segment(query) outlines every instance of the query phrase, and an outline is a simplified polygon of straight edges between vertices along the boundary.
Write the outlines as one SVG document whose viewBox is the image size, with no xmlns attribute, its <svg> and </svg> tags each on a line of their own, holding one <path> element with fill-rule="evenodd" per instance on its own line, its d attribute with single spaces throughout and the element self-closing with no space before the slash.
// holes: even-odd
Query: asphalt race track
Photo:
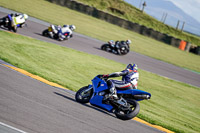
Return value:
<svg viewBox="0 0 200 133">
<path fill-rule="evenodd" d="M 100 41 L 77 33 L 74 33 L 74 37 L 66 41 L 61 41 L 54 40 L 50 38 L 44 37 L 41 35 L 43 30 L 48 28 L 49 24 L 42 21 L 36 19 L 30 18 L 27 22 L 28 26 L 21 29 L 19 28 L 17 33 L 20 34 L 35 38 L 41 40 L 57 44 L 66 47 L 74 49 L 92 54 L 97 55 L 126 64 L 131 63 L 136 63 L 140 69 L 141 69 L 152 72 L 165 77 L 182 82 L 195 86 L 200 87 L 200 74 L 195 73 L 173 65 L 165 62 L 154 59 L 149 57 L 132 51 L 126 55 L 124 56 L 120 56 L 100 50 L 101 45 L 105 43 L 105 42 Z M 6 13 L 0 12 L 0 18 L 8 14 Z M 4 11 L 6 12 L 12 12 L 8 10 Z M 1 7 L 0 10 L 1 12 Z"/>
<path fill-rule="evenodd" d="M 74 99 L 74 95 L 61 89 L 50 86 L 12 70 L 0 64 L 0 122 L 4 123 L 29 133 L 80 133 L 120 133 L 142 133 L 146 132 L 151 133 L 162 132 L 154 128 L 145 125 L 133 120 L 123 121 L 115 118 L 115 115 L 111 114 L 92 106 L 88 104 L 84 105 L 77 103 Z M 200 75 L 172 65 L 161 61 L 156 60 L 140 54 L 132 52 L 125 56 L 117 56 L 100 50 L 99 48 L 104 42 L 75 33 L 73 38 L 67 41 L 60 42 L 52 39 L 41 36 L 42 31 L 47 28 L 48 24 L 44 22 L 31 18 L 27 23 L 28 26 L 18 30 L 18 33 L 24 35 L 49 42 L 55 43 L 62 46 L 97 55 L 123 63 L 127 64 L 133 62 L 138 64 L 139 68 L 183 82 L 200 87 Z M 0 18 L 6 15 L 7 13 L 0 12 Z"/>
<path fill-rule="evenodd" d="M 0 122 L 5 123 L 11 126 L 30 133 L 146 133 L 151 133 L 162 132 L 156 129 L 145 125 L 133 120 L 124 121 L 117 119 L 114 115 L 94 107 L 88 104 L 84 105 L 77 103 L 74 99 L 74 95 L 57 88 L 48 85 L 31 78 L 15 71 L 2 65 L 0 65 L 0 118 Z M 1 133 L 1 127 L 0 130 Z"/>
</svg>

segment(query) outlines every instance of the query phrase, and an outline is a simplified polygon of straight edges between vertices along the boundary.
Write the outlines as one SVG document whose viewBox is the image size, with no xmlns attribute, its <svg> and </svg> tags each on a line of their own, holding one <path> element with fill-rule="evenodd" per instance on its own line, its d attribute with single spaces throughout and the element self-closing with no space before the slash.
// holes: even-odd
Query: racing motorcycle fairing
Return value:
<svg viewBox="0 0 200 133">
<path fill-rule="evenodd" d="M 107 111 L 111 112 L 112 108 L 113 110 L 113 106 L 110 106 L 112 105 L 102 103 L 104 97 L 103 95 L 105 94 L 104 90 L 105 92 L 108 88 L 107 84 L 104 80 L 100 79 L 98 76 L 96 77 L 92 80 L 93 85 L 90 85 L 88 86 L 93 88 L 93 94 L 90 100 L 90 102 L 91 104 L 102 108 L 107 110 Z"/>
<path fill-rule="evenodd" d="M 106 104 L 102 103 L 104 96 L 101 96 L 96 93 L 95 92 L 90 100 L 90 103 L 95 106 L 97 106 L 106 110 L 110 112 L 111 112 L 113 108 L 114 107 L 109 104 Z"/>
</svg>

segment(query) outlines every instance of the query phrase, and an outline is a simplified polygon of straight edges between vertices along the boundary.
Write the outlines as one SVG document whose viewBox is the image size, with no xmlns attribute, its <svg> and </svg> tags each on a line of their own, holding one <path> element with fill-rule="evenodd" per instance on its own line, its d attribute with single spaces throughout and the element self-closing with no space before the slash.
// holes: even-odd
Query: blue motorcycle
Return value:
<svg viewBox="0 0 200 133">
<path fill-rule="evenodd" d="M 102 75 L 97 75 L 92 81 L 92 85 L 90 85 L 83 87 L 76 92 L 75 98 L 77 102 L 82 103 L 86 103 L 90 102 L 91 105 L 99 107 L 110 112 L 115 113 L 116 117 L 123 120 L 128 120 L 133 118 L 139 113 L 140 107 L 137 101 L 141 101 L 142 100 L 147 99 L 147 100 L 151 98 L 151 94 L 147 92 L 141 90 L 135 89 L 130 89 L 124 90 L 117 88 L 117 94 L 119 98 L 119 100 L 114 100 L 110 98 L 107 98 L 109 91 L 108 87 L 107 82 L 108 79 L 102 77 Z"/>
</svg>

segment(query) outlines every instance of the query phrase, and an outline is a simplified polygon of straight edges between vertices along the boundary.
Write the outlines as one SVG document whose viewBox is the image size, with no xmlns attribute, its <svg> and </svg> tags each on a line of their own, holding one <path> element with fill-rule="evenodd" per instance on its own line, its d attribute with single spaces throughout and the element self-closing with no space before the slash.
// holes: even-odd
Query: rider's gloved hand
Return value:
<svg viewBox="0 0 200 133">
<path fill-rule="evenodd" d="M 105 79 L 108 79 L 109 77 L 108 73 L 107 75 L 103 75 L 104 80 Z"/>
<path fill-rule="evenodd" d="M 107 75 L 98 75 L 99 78 L 104 79 L 108 79 L 110 77 Z"/>
</svg>

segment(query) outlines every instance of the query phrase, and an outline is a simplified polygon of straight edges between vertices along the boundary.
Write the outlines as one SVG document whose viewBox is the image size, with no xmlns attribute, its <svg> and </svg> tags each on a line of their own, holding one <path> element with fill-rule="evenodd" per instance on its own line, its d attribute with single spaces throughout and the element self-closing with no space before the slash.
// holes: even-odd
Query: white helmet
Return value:
<svg viewBox="0 0 200 133">
<path fill-rule="evenodd" d="M 128 45 L 131 44 L 131 40 L 127 39 L 129 40 L 126 40 L 126 42 Z"/>
<path fill-rule="evenodd" d="M 24 19 L 28 19 L 28 15 L 27 14 L 23 14 L 24 18 Z"/>
<path fill-rule="evenodd" d="M 70 25 L 69 28 L 73 31 L 77 28 L 73 25 Z"/>
</svg>

